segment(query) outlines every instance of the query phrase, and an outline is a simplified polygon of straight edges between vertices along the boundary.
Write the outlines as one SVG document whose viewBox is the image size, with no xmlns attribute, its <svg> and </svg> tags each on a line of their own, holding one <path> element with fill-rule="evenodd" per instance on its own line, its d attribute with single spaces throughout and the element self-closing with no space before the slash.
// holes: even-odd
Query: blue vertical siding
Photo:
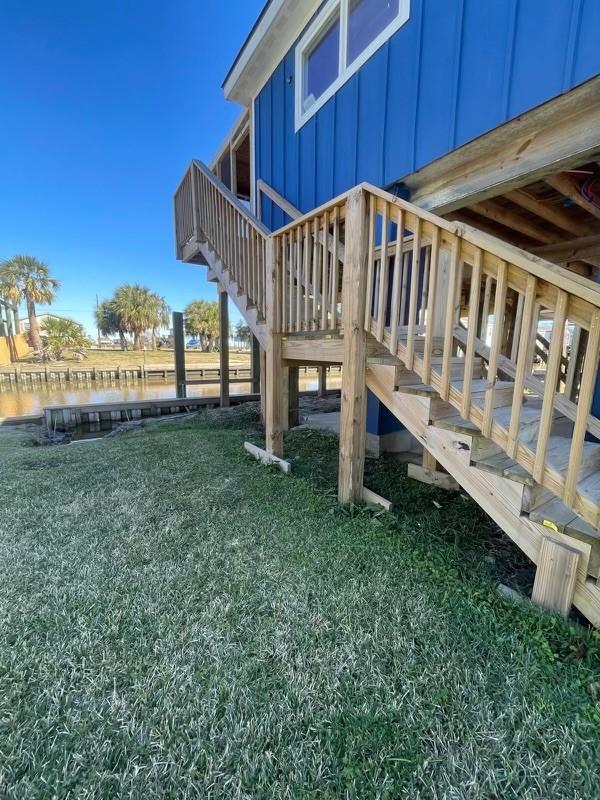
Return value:
<svg viewBox="0 0 600 800">
<path fill-rule="evenodd" d="M 294 44 L 256 99 L 256 173 L 304 212 L 363 180 L 385 186 L 502 123 L 554 97 L 600 72 L 600 50 L 597 33 L 600 28 L 600 0 L 412 0 L 410 19 L 298 132 L 294 133 Z M 282 225 L 285 217 L 266 200 L 263 206 L 263 219 L 272 229 Z"/>
</svg>

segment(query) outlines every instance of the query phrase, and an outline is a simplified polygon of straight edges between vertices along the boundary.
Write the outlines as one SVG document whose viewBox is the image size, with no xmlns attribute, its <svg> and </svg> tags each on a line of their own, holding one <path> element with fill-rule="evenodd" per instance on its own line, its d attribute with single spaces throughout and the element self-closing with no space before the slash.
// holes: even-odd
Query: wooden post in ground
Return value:
<svg viewBox="0 0 600 800">
<path fill-rule="evenodd" d="M 342 296 L 342 325 L 344 333 L 339 455 L 338 498 L 343 504 L 362 500 L 366 435 L 366 398 L 367 335 L 365 329 L 365 304 L 368 250 L 368 221 L 366 195 L 363 189 L 359 188 L 352 191 L 348 198 L 346 214 L 346 233 Z"/>
<path fill-rule="evenodd" d="M 261 348 L 260 351 L 260 373 L 259 377 L 260 389 L 260 414 L 262 423 L 265 424 L 266 420 L 266 351 Z"/>
<path fill-rule="evenodd" d="M 571 608 L 575 586 L 577 568 L 580 555 L 579 551 L 544 535 L 540 549 L 532 596 L 532 601 L 548 610 L 560 612 L 564 617 L 568 615 Z"/>
<path fill-rule="evenodd" d="M 226 291 L 220 290 L 219 295 L 219 306 L 220 366 L 220 403 L 221 407 L 228 407 L 230 404 L 229 381 L 229 325 L 228 302 L 228 295 Z"/>
<path fill-rule="evenodd" d="M 288 377 L 282 361 L 282 338 L 279 329 L 279 316 L 281 285 L 278 260 L 274 237 L 269 237 L 266 244 L 266 267 L 265 271 L 266 285 L 266 321 L 267 331 L 265 385 L 265 411 L 266 449 L 268 453 L 279 457 L 283 456 L 283 432 L 287 425 L 287 386 L 284 387 L 284 378 Z"/>
<path fill-rule="evenodd" d="M 288 394 L 288 403 L 289 409 L 288 414 L 289 428 L 297 427 L 300 423 L 299 400 L 299 367 L 289 367 L 288 372 L 289 377 L 288 382 L 289 389 Z"/>
<path fill-rule="evenodd" d="M 317 396 L 322 399 L 326 393 L 327 366 L 318 366 L 318 385 Z"/>
<path fill-rule="evenodd" d="M 181 312 L 173 312 L 172 316 L 172 320 L 174 347 L 175 368 L 176 398 L 186 398 L 185 350 L 183 315 Z"/>
<path fill-rule="evenodd" d="M 258 339 L 252 334 L 251 343 L 251 389 L 252 393 L 260 393 L 261 377 L 261 364 L 260 345 Z"/>
</svg>

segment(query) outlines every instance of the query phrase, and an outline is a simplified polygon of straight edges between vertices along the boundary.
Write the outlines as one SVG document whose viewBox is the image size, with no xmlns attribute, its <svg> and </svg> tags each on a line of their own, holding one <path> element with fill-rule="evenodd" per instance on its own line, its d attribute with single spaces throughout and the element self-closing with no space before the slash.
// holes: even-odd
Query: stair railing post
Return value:
<svg viewBox="0 0 600 800">
<path fill-rule="evenodd" d="M 355 502 L 362 498 L 366 439 L 366 399 L 367 334 L 365 330 L 365 300 L 367 288 L 368 246 L 369 223 L 366 192 L 360 187 L 349 193 L 346 210 L 345 259 L 343 271 L 342 296 L 343 362 L 341 397 L 338 488 L 338 500 L 343 503 Z"/>
<path fill-rule="evenodd" d="M 282 337 L 279 320 L 281 301 L 281 284 L 280 253 L 274 236 L 270 236 L 266 242 L 266 283 L 265 290 L 266 312 L 266 325 L 267 329 L 265 383 L 266 394 L 265 403 L 266 451 L 278 457 L 283 457 L 283 432 L 287 427 L 287 386 L 284 386 L 284 379 L 287 379 L 287 371 L 284 367 L 282 359 Z"/>
</svg>

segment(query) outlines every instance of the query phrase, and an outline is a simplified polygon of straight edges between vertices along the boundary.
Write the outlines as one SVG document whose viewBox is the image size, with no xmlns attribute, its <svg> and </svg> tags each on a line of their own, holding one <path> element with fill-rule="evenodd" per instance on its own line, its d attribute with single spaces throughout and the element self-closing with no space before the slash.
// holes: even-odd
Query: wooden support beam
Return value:
<svg viewBox="0 0 600 800">
<path fill-rule="evenodd" d="M 387 511 L 391 511 L 393 506 L 392 502 L 386 499 L 367 488 L 363 486 L 362 495 L 363 501 L 368 504 L 378 506 Z"/>
<path fill-rule="evenodd" d="M 600 77 L 594 77 L 582 85 L 527 112 L 449 153 L 403 179 L 411 193 L 410 201 L 422 207 L 443 214 L 462 207 L 467 203 L 493 197 L 593 159 L 600 150 Z"/>
<path fill-rule="evenodd" d="M 488 200 L 473 204 L 469 207 L 472 211 L 509 228 L 517 231 L 533 239 L 542 243 L 549 244 L 559 241 L 564 237 L 559 233 L 550 232 L 541 225 L 526 219 L 518 212 L 502 206 L 492 200 Z"/>
<path fill-rule="evenodd" d="M 297 427 L 300 423 L 299 396 L 299 367 L 287 367 L 288 375 L 288 422 L 289 428 Z"/>
<path fill-rule="evenodd" d="M 220 371 L 220 403 L 221 407 L 228 407 L 230 404 L 229 379 L 229 327 L 228 296 L 227 292 L 221 290 L 219 293 L 219 333 L 220 339 L 219 343 Z"/>
<path fill-rule="evenodd" d="M 582 259 L 591 258 L 596 260 L 600 258 L 600 235 L 593 235 L 558 243 L 532 248 L 533 253 L 553 262 L 560 263 L 566 263 Z"/>
<path fill-rule="evenodd" d="M 572 605 L 576 582 L 580 552 L 547 536 L 543 536 L 540 549 L 531 601 L 550 611 L 557 611 L 566 617 L 569 613 Z"/>
<path fill-rule="evenodd" d="M 266 267 L 265 272 L 267 341 L 266 352 L 266 394 L 265 409 L 266 449 L 269 454 L 279 457 L 283 456 L 283 432 L 287 426 L 287 407 L 284 414 L 284 403 L 287 398 L 287 388 L 282 383 L 287 375 L 282 358 L 282 337 L 278 328 L 278 315 L 277 310 L 281 304 L 281 284 L 277 251 L 274 237 L 267 238 L 266 249 Z"/>
<path fill-rule="evenodd" d="M 573 180 L 566 174 L 562 173 L 545 179 L 546 183 L 560 193 L 564 195 L 597 219 L 600 219 L 600 209 L 582 196 Z"/>
<path fill-rule="evenodd" d="M 318 385 L 317 396 L 320 398 L 324 397 L 326 393 L 327 375 L 327 366 L 321 364 L 318 368 Z"/>
<path fill-rule="evenodd" d="M 261 360 L 260 344 L 257 338 L 253 335 L 251 335 L 251 372 L 252 378 L 251 382 L 252 384 L 251 389 L 253 393 L 260 393 Z"/>
<path fill-rule="evenodd" d="M 433 454 L 424 446 L 421 466 L 414 464 L 408 464 L 407 473 L 409 477 L 415 480 L 444 489 L 448 491 L 457 491 L 461 488 L 454 478 L 441 468 Z"/>
<path fill-rule="evenodd" d="M 576 237 L 592 236 L 595 230 L 594 226 L 576 219 L 564 209 L 535 197 L 526 190 L 519 189 L 508 192 L 503 196 L 520 207 L 535 214 L 546 221 Z"/>
<path fill-rule="evenodd" d="M 363 492 L 364 461 L 366 442 L 366 397 L 367 335 L 365 329 L 365 299 L 367 288 L 368 223 L 366 195 L 362 188 L 357 188 L 350 193 L 347 204 L 346 221 L 345 264 L 343 278 L 342 326 L 344 330 L 339 457 L 338 498 L 342 504 L 362 500 Z"/>
<path fill-rule="evenodd" d="M 245 450 L 255 457 L 257 460 L 266 465 L 275 465 L 279 467 L 284 474 L 291 474 L 291 465 L 289 461 L 284 460 L 249 442 L 245 442 L 244 445 Z"/>
</svg>

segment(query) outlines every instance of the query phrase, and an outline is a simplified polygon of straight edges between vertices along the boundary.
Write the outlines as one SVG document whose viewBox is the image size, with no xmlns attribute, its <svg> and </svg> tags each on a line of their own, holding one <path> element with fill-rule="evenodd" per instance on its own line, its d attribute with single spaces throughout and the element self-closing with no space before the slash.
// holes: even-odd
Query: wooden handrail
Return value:
<svg viewBox="0 0 600 800">
<path fill-rule="evenodd" d="M 297 219 L 302 215 L 300 211 L 288 201 L 280 194 L 262 179 L 258 179 L 256 183 L 257 193 L 257 217 L 261 220 L 261 194 L 265 194 L 271 201 L 277 204 L 282 211 L 293 220 Z"/>
<path fill-rule="evenodd" d="M 227 200 L 244 218 L 246 222 L 265 237 L 270 236 L 270 230 L 260 221 L 253 214 L 207 166 L 198 160 L 194 159 L 191 164 L 199 170 L 207 180 L 211 182 L 215 187 Z"/>
</svg>

